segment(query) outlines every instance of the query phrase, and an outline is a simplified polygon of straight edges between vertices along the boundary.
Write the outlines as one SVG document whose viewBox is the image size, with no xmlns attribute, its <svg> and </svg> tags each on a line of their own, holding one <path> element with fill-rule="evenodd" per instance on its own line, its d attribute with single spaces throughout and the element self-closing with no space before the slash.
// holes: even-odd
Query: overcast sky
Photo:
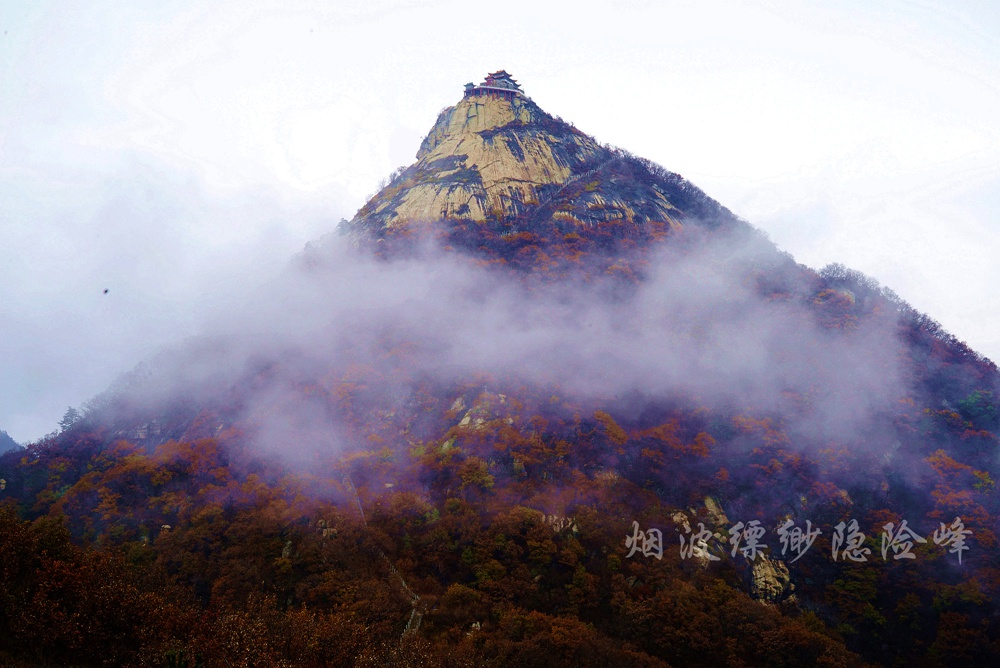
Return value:
<svg viewBox="0 0 1000 668">
<path fill-rule="evenodd" d="M 141 360 L 190 335 L 223 303 L 276 273 L 306 242 L 332 230 L 341 217 L 349 218 L 393 168 L 409 163 L 440 110 L 461 98 L 463 84 L 505 67 L 541 107 L 594 136 L 680 172 L 812 268 L 838 261 L 875 277 L 979 351 L 1000 360 L 1000 129 L 1000 8 L 996 1 L 803 3 L 772 0 L 733 2 L 482 3 L 409 1 L 57 2 L 5 0 L 0 9 L 0 427 L 23 443 L 53 430 L 68 405 L 79 406 Z"/>
</svg>

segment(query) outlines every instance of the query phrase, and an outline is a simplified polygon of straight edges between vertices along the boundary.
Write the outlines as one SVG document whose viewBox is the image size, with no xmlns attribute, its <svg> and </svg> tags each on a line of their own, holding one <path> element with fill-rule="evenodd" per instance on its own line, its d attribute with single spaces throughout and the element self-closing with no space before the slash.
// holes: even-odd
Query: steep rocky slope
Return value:
<svg viewBox="0 0 1000 668">
<path fill-rule="evenodd" d="M 733 223 L 732 215 L 681 178 L 619 150 L 604 146 L 570 125 L 547 114 L 528 98 L 467 97 L 442 112 L 419 150 L 416 163 L 395 174 L 391 182 L 358 212 L 349 225 L 351 231 L 380 235 L 396 228 L 413 228 L 436 220 L 471 221 L 505 234 L 554 226 L 567 235 L 603 223 L 618 223 L 638 234 L 654 226 L 665 232 L 679 228 L 685 220 L 696 219 L 715 224 Z"/>
</svg>

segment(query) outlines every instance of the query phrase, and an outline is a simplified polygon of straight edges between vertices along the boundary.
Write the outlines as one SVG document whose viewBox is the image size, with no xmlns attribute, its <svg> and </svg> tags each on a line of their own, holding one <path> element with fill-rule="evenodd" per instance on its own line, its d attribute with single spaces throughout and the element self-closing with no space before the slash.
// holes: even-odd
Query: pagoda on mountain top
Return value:
<svg viewBox="0 0 1000 668">
<path fill-rule="evenodd" d="M 464 97 L 488 96 L 501 98 L 510 101 L 519 96 L 526 97 L 517 82 L 504 69 L 496 72 L 488 74 L 484 82 L 477 86 L 471 82 L 466 84 Z"/>
</svg>

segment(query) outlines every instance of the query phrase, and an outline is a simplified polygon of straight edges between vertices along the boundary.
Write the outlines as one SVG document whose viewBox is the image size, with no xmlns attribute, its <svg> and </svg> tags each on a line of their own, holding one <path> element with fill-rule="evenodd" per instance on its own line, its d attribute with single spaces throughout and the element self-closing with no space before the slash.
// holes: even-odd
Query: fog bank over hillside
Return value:
<svg viewBox="0 0 1000 668">
<path fill-rule="evenodd" d="M 405 406 L 412 398 L 416 382 L 428 379 L 445 385 L 482 376 L 555 389 L 587 404 L 637 394 L 651 401 L 681 399 L 702 405 L 767 412 L 787 420 L 792 432 L 800 428 L 819 440 L 864 441 L 871 417 L 888 410 L 907 392 L 893 315 L 867 320 L 851 331 L 823 329 L 808 308 L 805 293 L 782 300 L 764 300 L 746 280 L 752 267 L 795 267 L 760 237 L 748 246 L 745 238 L 708 240 L 684 251 L 667 248 L 652 261 L 649 281 L 623 291 L 606 282 L 565 281 L 549 285 L 526 284 L 514 274 L 475 267 L 463 256 L 427 245 L 416 257 L 387 261 L 352 252 L 341 238 L 309 254 L 238 307 L 217 314 L 204 336 L 191 340 L 145 366 L 129 398 L 151 408 L 191 400 L 211 405 L 234 391 L 243 398 L 240 422 L 258 425 L 265 449 L 301 459 L 297 448 L 330 447 L 337 417 L 302 387 L 328 384 L 358 365 L 384 367 L 388 349 L 394 362 L 385 375 L 387 406 Z"/>
</svg>

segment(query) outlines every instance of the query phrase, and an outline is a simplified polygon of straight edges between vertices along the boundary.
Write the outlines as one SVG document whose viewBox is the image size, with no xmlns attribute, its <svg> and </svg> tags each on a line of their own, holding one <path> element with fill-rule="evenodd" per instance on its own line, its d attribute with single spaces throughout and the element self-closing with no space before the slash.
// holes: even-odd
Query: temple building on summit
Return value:
<svg viewBox="0 0 1000 668">
<path fill-rule="evenodd" d="M 496 72 L 488 74 L 484 82 L 478 85 L 471 83 L 466 83 L 464 97 L 470 97 L 487 96 L 501 98 L 509 101 L 519 96 L 526 97 L 517 82 L 504 69 Z"/>
</svg>

